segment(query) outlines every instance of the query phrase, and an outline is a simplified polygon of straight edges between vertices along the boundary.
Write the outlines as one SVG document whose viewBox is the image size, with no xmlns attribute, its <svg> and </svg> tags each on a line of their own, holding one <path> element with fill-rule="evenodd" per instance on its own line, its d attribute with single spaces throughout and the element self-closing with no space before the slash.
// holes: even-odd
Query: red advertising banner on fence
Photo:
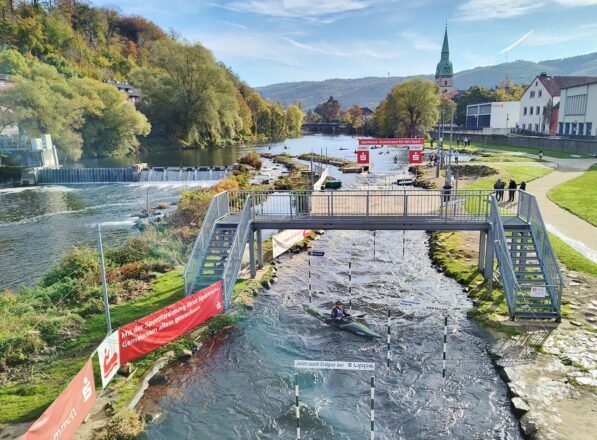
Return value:
<svg viewBox="0 0 597 440">
<path fill-rule="evenodd" d="M 219 281 L 198 292 L 146 317 L 142 318 L 119 329 L 120 351 L 121 364 L 125 363 L 147 354 L 179 337 L 215 315 L 223 311 L 224 307 L 222 281 Z"/>
<path fill-rule="evenodd" d="M 358 138 L 359 145 L 404 145 L 402 146 L 411 145 L 424 144 L 424 138 Z"/>
<path fill-rule="evenodd" d="M 24 440 L 64 440 L 71 439 L 80 425 L 91 410 L 96 399 L 96 395 L 92 363 L 91 358 L 61 394 L 46 410 L 34 424 L 30 428 L 22 438 Z"/>
</svg>

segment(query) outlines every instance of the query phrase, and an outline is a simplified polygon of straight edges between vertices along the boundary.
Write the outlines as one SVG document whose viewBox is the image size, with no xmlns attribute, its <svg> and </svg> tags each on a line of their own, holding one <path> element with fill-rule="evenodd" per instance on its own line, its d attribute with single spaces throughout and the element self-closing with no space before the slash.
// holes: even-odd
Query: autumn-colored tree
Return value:
<svg viewBox="0 0 597 440">
<path fill-rule="evenodd" d="M 330 96 L 326 102 L 320 104 L 315 107 L 314 112 L 320 115 L 322 122 L 331 122 L 339 120 L 340 112 L 340 103 L 334 97 Z"/>
<path fill-rule="evenodd" d="M 346 111 L 343 118 L 343 122 L 350 127 L 353 132 L 357 132 L 362 129 L 365 123 L 363 111 L 361 109 L 358 105 L 354 105 Z"/>
</svg>

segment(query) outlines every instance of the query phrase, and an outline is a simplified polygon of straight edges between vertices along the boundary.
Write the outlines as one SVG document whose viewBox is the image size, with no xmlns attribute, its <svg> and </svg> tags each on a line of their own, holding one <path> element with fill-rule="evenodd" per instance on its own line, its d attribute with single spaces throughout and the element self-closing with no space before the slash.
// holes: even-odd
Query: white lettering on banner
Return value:
<svg viewBox="0 0 597 440">
<path fill-rule="evenodd" d="M 294 245 L 298 243 L 308 236 L 312 232 L 309 230 L 285 230 L 281 232 L 272 236 L 273 257 L 275 258 L 290 249 Z"/>
<path fill-rule="evenodd" d="M 65 430 L 72 422 L 75 418 L 77 414 L 76 408 L 72 408 L 68 416 L 64 421 L 58 431 L 53 435 L 52 439 L 55 440 L 59 440 L 62 436 Z"/>
<path fill-rule="evenodd" d="M 449 310 L 448 306 L 440 304 L 434 304 L 436 303 L 417 301 L 404 299 L 400 299 L 398 303 L 399 306 L 407 307 L 417 309 L 422 309 L 439 311 L 446 312 Z"/>
<path fill-rule="evenodd" d="M 373 371 L 375 368 L 375 363 L 367 362 L 359 362 L 337 361 L 320 361 L 298 360 L 294 360 L 294 368 L 301 369 L 320 369 L 343 370 L 368 371 Z"/>
<path fill-rule="evenodd" d="M 409 147 L 409 151 L 422 151 L 423 149 L 423 145 L 410 145 Z"/>
<path fill-rule="evenodd" d="M 117 372 L 120 367 L 119 333 L 117 330 L 104 339 L 97 350 L 99 361 L 102 383 L 102 387 L 105 388 Z"/>
</svg>

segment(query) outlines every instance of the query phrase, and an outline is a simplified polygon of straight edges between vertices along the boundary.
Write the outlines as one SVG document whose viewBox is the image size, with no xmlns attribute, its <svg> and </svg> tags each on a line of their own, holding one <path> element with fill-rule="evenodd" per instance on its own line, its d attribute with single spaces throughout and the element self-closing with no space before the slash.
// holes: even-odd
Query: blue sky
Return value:
<svg viewBox="0 0 597 440">
<path fill-rule="evenodd" d="M 455 71 L 520 59 L 539 61 L 583 54 L 597 51 L 597 0 L 118 0 L 93 0 L 94 4 L 115 6 L 125 14 L 141 15 L 152 20 L 166 30 L 174 29 L 185 39 L 203 44 L 251 86 L 260 86 L 280 82 L 373 76 L 399 76 L 434 73 L 440 54 L 445 20 L 448 20 L 451 57 Z"/>
</svg>

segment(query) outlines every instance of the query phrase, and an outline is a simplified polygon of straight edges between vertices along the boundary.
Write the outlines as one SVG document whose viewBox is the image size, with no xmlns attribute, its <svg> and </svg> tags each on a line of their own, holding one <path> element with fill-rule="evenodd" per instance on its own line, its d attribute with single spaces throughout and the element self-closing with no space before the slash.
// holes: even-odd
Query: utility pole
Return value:
<svg viewBox="0 0 597 440">
<path fill-rule="evenodd" d="M 444 114 L 444 109 L 442 109 L 441 112 L 441 123 L 439 133 L 439 137 L 437 145 L 436 156 L 436 178 L 438 178 L 440 173 L 441 160 L 440 149 L 443 150 L 443 136 Z"/>
<path fill-rule="evenodd" d="M 99 254 L 101 277 L 102 281 L 104 304 L 105 312 L 107 329 L 107 333 L 109 336 L 112 332 L 112 329 L 110 313 L 108 297 L 107 285 L 105 269 L 104 257 L 102 241 L 100 224 L 97 224 L 97 238 Z"/>
</svg>

